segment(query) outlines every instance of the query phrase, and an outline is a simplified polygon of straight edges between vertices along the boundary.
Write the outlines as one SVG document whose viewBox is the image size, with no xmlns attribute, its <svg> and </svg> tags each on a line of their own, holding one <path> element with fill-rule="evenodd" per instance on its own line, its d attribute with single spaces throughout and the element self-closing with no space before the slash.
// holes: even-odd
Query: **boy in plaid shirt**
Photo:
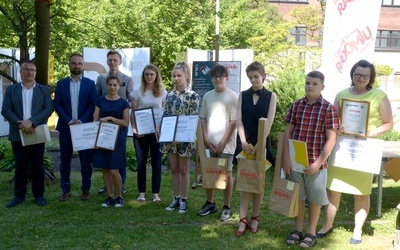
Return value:
<svg viewBox="0 0 400 250">
<path fill-rule="evenodd" d="M 318 71 L 312 71 L 306 75 L 305 90 L 306 96 L 292 104 L 285 118 L 286 126 L 284 135 L 283 152 L 283 168 L 285 173 L 290 175 L 290 179 L 295 182 L 299 183 L 299 203 L 298 216 L 295 217 L 295 230 L 286 238 L 286 243 L 290 245 L 298 244 L 302 247 L 312 247 L 317 243 L 316 228 L 320 214 L 321 206 L 329 203 L 326 192 L 327 170 L 327 159 L 336 141 L 336 133 L 339 126 L 338 116 L 333 105 L 322 97 L 321 92 L 324 88 L 324 75 Z M 293 167 L 290 160 L 289 149 L 289 139 L 306 142 L 308 155 L 309 166 L 304 169 L 304 173 L 293 171 Z M 306 234 L 303 236 L 302 230 L 305 207 L 305 199 L 309 201 L 308 214 L 308 226 Z"/>
</svg>

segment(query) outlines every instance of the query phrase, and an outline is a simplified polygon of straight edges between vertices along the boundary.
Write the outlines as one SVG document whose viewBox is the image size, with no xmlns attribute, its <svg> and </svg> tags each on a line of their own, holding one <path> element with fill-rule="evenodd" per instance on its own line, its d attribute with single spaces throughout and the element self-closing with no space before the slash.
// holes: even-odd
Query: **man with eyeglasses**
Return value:
<svg viewBox="0 0 400 250">
<path fill-rule="evenodd" d="M 233 91 L 227 87 L 228 75 L 228 69 L 222 65 L 216 64 L 209 72 L 214 86 L 214 90 L 209 91 L 204 95 L 199 116 L 200 118 L 204 141 L 205 145 L 210 152 L 211 156 L 215 157 L 224 158 L 228 161 L 228 169 L 226 187 L 224 191 L 224 205 L 220 215 L 220 220 L 225 221 L 231 219 L 231 211 L 230 206 L 232 195 L 233 185 L 232 174 L 233 162 L 232 164 L 233 157 L 236 147 L 236 112 L 238 99 L 238 95 Z M 198 212 L 198 215 L 205 216 L 217 212 L 218 209 L 214 200 L 214 189 L 206 189 L 206 202 Z"/>
<path fill-rule="evenodd" d="M 110 70 L 108 73 L 99 75 L 96 82 L 96 86 L 97 96 L 106 96 L 107 94 L 106 80 L 109 75 L 115 75 L 119 77 L 120 81 L 120 87 L 118 91 L 118 95 L 122 98 L 128 101 L 130 106 L 133 99 L 130 94 L 133 90 L 133 82 L 132 78 L 126 75 L 119 71 L 119 67 L 122 62 L 122 56 L 118 51 L 114 50 L 110 50 L 107 54 L 107 64 Z M 123 185 L 123 189 L 122 191 L 124 195 L 126 192 L 124 185 L 126 178 L 126 168 L 120 168 L 120 174 L 122 179 Z M 106 192 L 106 187 L 104 186 L 99 189 L 98 193 L 100 194 Z M 125 137 L 127 137 L 127 133 Z"/>
<path fill-rule="evenodd" d="M 23 146 L 20 137 L 20 132 L 28 134 L 35 134 L 35 128 L 39 125 L 46 124 L 48 118 L 52 113 L 54 109 L 50 94 L 49 88 L 35 81 L 36 71 L 36 66 L 32 61 L 22 63 L 20 72 L 21 74 L 22 82 L 7 87 L 3 101 L 1 113 L 5 119 L 9 121 L 9 132 L 8 139 L 11 143 L 16 166 L 15 173 L 14 197 L 11 201 L 7 203 L 6 207 L 11 208 L 25 201 L 25 197 L 27 192 L 28 174 L 28 167 L 30 164 L 32 171 L 32 192 L 38 206 L 45 206 L 47 202 L 44 197 L 44 171 L 43 160 L 45 149 L 45 143 L 40 143 L 31 145 Z"/>
<path fill-rule="evenodd" d="M 66 201 L 70 198 L 71 184 L 70 178 L 71 164 L 73 149 L 71 137 L 70 126 L 83 123 L 92 122 L 96 97 L 96 90 L 94 81 L 82 76 L 84 65 L 83 57 L 79 54 L 72 54 L 69 59 L 70 76 L 58 81 L 56 86 L 54 102 L 55 109 L 59 117 L 56 129 L 59 133 L 60 155 L 60 170 L 61 180 L 60 182 L 62 193 L 58 200 L 62 201 Z M 87 200 L 90 198 L 89 191 L 91 187 L 92 165 L 92 149 L 78 151 L 81 167 L 82 184 L 81 187 L 82 193 L 81 200 Z"/>
</svg>

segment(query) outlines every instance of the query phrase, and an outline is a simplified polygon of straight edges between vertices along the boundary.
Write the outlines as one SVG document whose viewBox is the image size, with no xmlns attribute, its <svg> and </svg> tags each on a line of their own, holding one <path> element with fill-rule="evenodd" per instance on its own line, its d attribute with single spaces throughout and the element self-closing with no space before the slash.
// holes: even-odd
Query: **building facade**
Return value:
<svg viewBox="0 0 400 250">
<path fill-rule="evenodd" d="M 394 83 L 400 86 L 400 24 L 399 20 L 400 12 L 400 0 L 382 0 L 379 22 L 378 27 L 375 44 L 374 63 L 378 65 L 389 65 L 393 70 L 392 75 L 381 80 L 381 89 L 387 90 L 384 86 Z M 303 8 L 311 6 L 321 8 L 321 4 L 319 0 L 270 0 L 269 4 L 276 7 L 286 20 L 294 21 L 291 15 L 291 11 L 295 8 Z M 296 24 L 290 29 L 291 36 L 296 45 L 303 46 L 322 46 L 322 42 L 315 42 L 307 36 L 307 29 L 305 24 Z M 321 16 L 323 14 L 322 8 L 321 10 Z"/>
</svg>

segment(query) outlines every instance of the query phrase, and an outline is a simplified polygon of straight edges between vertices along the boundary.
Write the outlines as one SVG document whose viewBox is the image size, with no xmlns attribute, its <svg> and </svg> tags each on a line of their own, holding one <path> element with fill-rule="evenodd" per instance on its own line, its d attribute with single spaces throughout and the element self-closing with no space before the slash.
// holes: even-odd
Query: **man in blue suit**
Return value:
<svg viewBox="0 0 400 250">
<path fill-rule="evenodd" d="M 70 197 L 71 185 L 70 177 L 71 165 L 71 160 L 73 149 L 70 130 L 69 126 L 93 121 L 93 117 L 96 94 L 95 82 L 82 76 L 84 65 L 82 54 L 72 54 L 69 59 L 70 76 L 57 82 L 55 93 L 54 106 L 59 118 L 56 129 L 59 133 L 60 155 L 60 169 L 62 194 L 59 198 L 60 201 L 66 201 Z M 81 184 L 82 196 L 82 200 L 86 200 L 90 199 L 89 192 L 91 186 L 92 166 L 92 149 L 78 151 L 81 166 L 82 186 Z"/>
<path fill-rule="evenodd" d="M 53 112 L 53 105 L 48 87 L 40 84 L 35 81 L 36 71 L 36 65 L 32 62 L 28 61 L 21 64 L 21 74 L 22 82 L 7 87 L 3 101 L 1 113 L 5 119 L 9 121 L 9 134 L 8 138 L 11 142 L 16 166 L 15 174 L 14 197 L 6 206 L 10 208 L 15 206 L 25 201 L 25 196 L 27 192 L 28 174 L 28 165 L 30 164 L 32 168 L 32 192 L 38 206 L 43 206 L 47 204 L 44 198 L 44 174 L 43 159 L 45 148 L 45 143 L 22 146 L 19 130 L 23 133 L 31 134 L 35 133 L 35 128 L 39 125 L 47 123 L 47 119 Z"/>
</svg>

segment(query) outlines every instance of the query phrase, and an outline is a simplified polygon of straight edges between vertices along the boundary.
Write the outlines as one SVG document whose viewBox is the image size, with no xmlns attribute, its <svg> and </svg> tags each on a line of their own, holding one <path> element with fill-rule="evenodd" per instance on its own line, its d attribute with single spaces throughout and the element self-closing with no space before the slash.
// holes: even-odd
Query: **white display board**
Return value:
<svg viewBox="0 0 400 250">
<path fill-rule="evenodd" d="M 120 71 L 128 76 L 132 77 L 134 84 L 134 89 L 139 89 L 141 82 L 141 75 L 144 67 L 150 63 L 150 48 L 127 48 L 125 49 L 118 49 L 118 51 L 122 57 L 122 62 L 119 68 Z M 96 81 L 99 74 L 105 73 L 109 71 L 109 68 L 107 64 L 107 54 L 110 50 L 109 49 L 89 48 L 83 48 L 83 55 L 85 63 L 85 67 L 84 76 Z"/>
</svg>

